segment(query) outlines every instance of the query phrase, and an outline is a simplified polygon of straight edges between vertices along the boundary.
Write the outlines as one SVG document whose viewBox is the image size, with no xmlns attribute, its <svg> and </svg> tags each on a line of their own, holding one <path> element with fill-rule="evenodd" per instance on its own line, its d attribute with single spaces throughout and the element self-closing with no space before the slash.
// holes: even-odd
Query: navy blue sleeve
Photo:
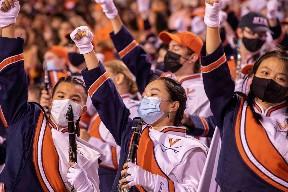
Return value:
<svg viewBox="0 0 288 192">
<path fill-rule="evenodd" d="M 23 47 L 23 40 L 19 38 L 5 38 L 1 37 L 0 40 L 0 102 L 0 120 L 4 127 L 7 127 L 14 122 L 17 121 L 17 117 L 19 117 L 20 113 L 23 109 L 27 108 L 28 90 L 28 82 L 26 74 L 24 70 Z"/>
<path fill-rule="evenodd" d="M 216 125 L 221 129 L 222 127 L 226 109 L 233 98 L 235 86 L 234 82 L 231 77 L 226 58 L 222 45 L 220 45 L 219 48 L 209 55 L 201 57 L 201 71 L 203 75 L 204 88 L 207 96 L 210 102 L 211 111 L 212 111 Z"/>
<path fill-rule="evenodd" d="M 146 86 L 150 81 L 153 75 L 153 71 L 151 69 L 151 64 L 148 59 L 147 54 L 143 49 L 137 42 L 125 27 L 122 27 L 120 31 L 117 34 L 111 33 L 110 36 L 117 51 L 119 55 L 122 60 L 133 74 L 136 78 L 136 82 L 140 93 L 144 93 L 143 92 Z"/>
<path fill-rule="evenodd" d="M 213 136 L 216 125 L 213 120 L 213 117 L 207 117 L 207 118 L 195 116 L 191 116 L 189 120 L 189 122 L 185 122 L 184 125 L 187 129 L 187 134 L 192 136 L 203 137 L 211 137 Z"/>
<path fill-rule="evenodd" d="M 114 84 L 109 77 L 102 64 L 100 66 L 94 69 L 90 70 L 86 70 L 82 71 L 82 73 L 86 86 L 88 88 L 88 94 L 91 98 L 92 102 L 96 109 L 101 119 L 107 128 L 113 136 L 116 142 L 119 146 L 126 145 L 121 141 L 128 141 L 131 134 L 131 128 L 130 130 L 131 120 L 129 117 L 130 113 L 124 104 L 122 99 L 118 93 Z"/>
</svg>

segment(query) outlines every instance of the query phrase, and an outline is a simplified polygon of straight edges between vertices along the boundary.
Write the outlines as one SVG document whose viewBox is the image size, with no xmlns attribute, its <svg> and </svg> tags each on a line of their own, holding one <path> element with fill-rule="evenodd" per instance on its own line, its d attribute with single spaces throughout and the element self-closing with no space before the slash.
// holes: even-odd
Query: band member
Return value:
<svg viewBox="0 0 288 192">
<path fill-rule="evenodd" d="M 65 191 L 73 189 L 77 191 L 99 191 L 98 186 L 99 183 L 97 174 L 98 162 L 100 156 L 99 152 L 83 141 L 77 138 L 77 163 L 70 164 L 68 156 L 69 152 L 68 137 L 67 129 L 68 125 L 66 115 L 68 106 L 72 106 L 75 121 L 77 121 L 81 115 L 85 110 L 85 105 L 87 94 L 83 85 L 73 78 L 69 78 L 60 80 L 53 90 L 53 98 L 52 107 L 50 112 L 51 118 L 46 116 L 41 106 L 35 103 L 27 103 L 28 87 L 27 76 L 24 71 L 23 52 L 23 40 L 20 38 L 14 38 L 14 25 L 21 6 L 18 1 L 13 1 L 1 0 L 0 23 L 1 36 L 0 41 L 0 105 L 1 123 L 8 127 L 6 141 L 7 144 L 5 166 L 0 175 L 0 184 L 4 183 L 6 191 Z"/>
<path fill-rule="evenodd" d="M 159 34 L 159 38 L 166 44 L 170 46 L 164 60 L 164 70 L 170 73 L 163 73 L 162 76 L 171 76 L 179 81 L 184 88 L 187 95 L 187 108 L 185 113 L 192 115 L 196 115 L 207 116 L 212 115 L 211 113 L 208 99 L 205 94 L 201 75 L 199 72 L 199 56 L 203 43 L 201 38 L 192 33 L 187 31 L 185 32 L 169 33 L 165 31 Z M 155 74 L 151 69 L 151 64 L 147 58 L 147 54 L 129 32 L 122 22 L 113 0 L 94 0 L 101 5 L 103 11 L 108 19 L 110 20 L 113 27 L 113 31 L 111 34 L 111 38 L 120 57 L 135 76 L 138 87 L 142 94 L 146 86 L 154 76 Z"/>
<path fill-rule="evenodd" d="M 129 111 L 124 104 L 115 87 L 101 63 L 97 59 L 94 52 L 92 43 L 93 35 L 88 27 L 83 26 L 74 30 L 70 36 L 74 40 L 76 45 L 84 56 L 88 70 L 82 72 L 86 85 L 89 87 L 88 92 L 96 109 L 101 119 L 113 136 L 117 144 L 121 147 L 119 169 L 112 190 L 119 190 L 118 187 L 121 170 L 124 168 L 120 182 L 120 189 L 133 187 L 133 191 L 143 191 L 144 189 L 150 191 L 196 191 L 197 187 L 206 157 L 206 148 L 197 140 L 186 137 L 185 130 L 180 125 L 186 105 L 186 97 L 185 92 L 181 85 L 172 79 L 163 77 L 149 83 L 145 89 L 138 111 L 139 115 L 147 124 L 143 128 L 138 147 L 136 164 L 130 163 L 123 166 L 127 157 L 129 144 L 132 137 L 131 120 L 129 117 Z M 128 177 L 124 176 L 128 173 Z"/>
<path fill-rule="evenodd" d="M 248 96 L 234 92 L 235 85 L 230 75 L 222 45 L 219 32 L 219 18 L 220 2 L 217 0 L 209 0 L 206 5 L 205 18 L 204 20 L 207 26 L 206 47 L 206 55 L 202 59 L 202 70 L 205 90 L 210 101 L 215 122 L 220 129 L 222 137 L 222 143 L 219 160 L 216 180 L 223 192 L 250 191 L 260 192 L 265 191 L 288 191 L 288 168 L 287 109 L 288 85 L 288 54 L 283 50 L 277 50 L 269 52 L 260 57 L 253 67 L 253 71 L 252 82 Z"/>
<path fill-rule="evenodd" d="M 88 132 L 91 137 L 89 138 L 88 142 L 100 151 L 103 158 L 101 158 L 101 162 L 99 166 L 100 191 L 106 192 L 110 192 L 112 188 L 113 184 L 118 168 L 120 157 L 120 148 L 115 141 L 112 135 L 101 120 L 99 114 L 96 113 L 91 119 L 89 127 Z M 135 82 L 135 78 L 123 62 L 118 60 L 114 60 L 103 63 L 108 74 L 113 81 L 118 92 L 123 100 L 125 106 L 129 109 L 130 113 L 130 119 L 138 116 L 137 110 L 139 106 L 139 102 L 133 99 L 137 93 L 137 86 Z"/>
</svg>

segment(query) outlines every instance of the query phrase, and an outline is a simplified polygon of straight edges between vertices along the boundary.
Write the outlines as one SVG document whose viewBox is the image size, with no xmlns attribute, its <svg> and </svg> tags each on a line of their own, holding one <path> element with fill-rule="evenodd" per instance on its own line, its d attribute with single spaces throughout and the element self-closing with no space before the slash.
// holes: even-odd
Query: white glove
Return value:
<svg viewBox="0 0 288 192">
<path fill-rule="evenodd" d="M 138 9 L 140 13 L 142 13 L 148 11 L 150 7 L 150 0 L 137 0 Z"/>
<path fill-rule="evenodd" d="M 84 54 L 89 53 L 93 50 L 92 39 L 93 41 L 93 34 L 87 26 L 81 26 L 77 28 L 69 35 L 74 42 L 78 48 L 80 53 L 80 54 Z M 78 38 L 79 33 L 83 35 L 82 37 Z"/>
<path fill-rule="evenodd" d="M 92 185 L 87 176 L 85 171 L 76 164 L 74 165 L 76 166 L 68 168 L 67 178 L 68 182 L 75 188 L 77 192 L 83 191 L 88 192 L 93 192 L 94 190 Z"/>
<path fill-rule="evenodd" d="M 213 3 L 213 5 L 206 3 L 205 9 L 205 13 L 204 20 L 205 24 L 209 27 L 219 27 L 220 25 L 220 16 L 221 4 L 220 2 L 218 3 Z"/>
<path fill-rule="evenodd" d="M 128 186 L 131 187 L 137 185 L 139 185 L 143 187 L 148 191 L 153 191 L 158 192 L 165 191 L 165 192 L 169 191 L 168 182 L 166 179 L 161 176 L 153 174 L 132 163 L 128 163 L 128 167 L 127 172 L 128 176 L 126 178 L 128 182 Z"/>
<path fill-rule="evenodd" d="M 267 7 L 267 18 L 269 19 L 273 19 L 277 18 L 279 3 L 278 5 L 278 0 L 270 0 L 269 2 L 268 0 Z"/>
<path fill-rule="evenodd" d="M 14 1 L 14 7 L 13 7 L 9 10 L 6 12 L 4 12 L 0 10 L 0 27 L 2 28 L 12 24 L 16 23 L 16 19 L 18 15 L 20 10 L 20 6 L 19 1 Z M 4 0 L 0 0 L 0 5 L 2 8 L 2 2 L 3 4 Z"/>
<path fill-rule="evenodd" d="M 108 19 L 113 19 L 118 15 L 118 11 L 113 1 L 114 0 L 95 0 L 95 2 L 100 4 L 102 8 L 103 11 Z"/>
</svg>

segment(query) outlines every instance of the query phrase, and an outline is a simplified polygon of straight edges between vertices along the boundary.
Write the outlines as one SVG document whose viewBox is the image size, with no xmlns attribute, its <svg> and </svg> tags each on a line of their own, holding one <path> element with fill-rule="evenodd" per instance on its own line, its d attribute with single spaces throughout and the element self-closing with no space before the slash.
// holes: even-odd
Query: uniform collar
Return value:
<svg viewBox="0 0 288 192">
<path fill-rule="evenodd" d="M 60 132 L 64 133 L 68 132 L 68 128 L 59 128 L 57 124 L 54 123 L 51 119 L 52 118 L 49 118 L 48 123 L 50 127 Z"/>
<path fill-rule="evenodd" d="M 185 137 L 186 135 L 186 129 L 185 127 L 169 126 L 164 126 L 159 129 L 161 130 L 157 130 L 163 133 L 166 133 L 180 136 Z"/>
<path fill-rule="evenodd" d="M 132 98 L 132 95 L 128 93 L 126 94 L 124 94 L 120 95 L 122 99 L 128 98 Z"/>
<path fill-rule="evenodd" d="M 188 80 L 201 78 L 201 74 L 199 73 L 192 74 L 190 75 L 184 76 L 178 79 L 175 75 L 174 73 L 168 72 L 164 72 L 166 73 L 162 73 L 161 76 L 162 77 L 168 77 L 177 81 L 181 84 L 182 83 Z"/>
<path fill-rule="evenodd" d="M 201 78 L 201 74 L 200 73 L 196 73 L 191 75 L 180 77 L 182 78 L 178 78 L 180 79 L 178 80 L 180 84 L 181 84 L 186 81 L 188 80 Z"/>
<path fill-rule="evenodd" d="M 279 113 L 286 113 L 287 108 L 288 104 L 286 101 L 284 101 L 280 103 L 276 104 L 272 106 L 271 106 L 265 110 L 256 102 L 258 101 L 255 101 L 254 104 L 254 108 L 257 113 L 262 115 L 263 116 L 269 117 Z"/>
</svg>

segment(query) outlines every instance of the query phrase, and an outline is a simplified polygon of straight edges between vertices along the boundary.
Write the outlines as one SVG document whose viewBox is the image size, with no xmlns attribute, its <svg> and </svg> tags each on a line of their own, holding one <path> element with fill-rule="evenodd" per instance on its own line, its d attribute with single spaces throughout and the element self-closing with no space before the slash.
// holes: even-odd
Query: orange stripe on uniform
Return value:
<svg viewBox="0 0 288 192">
<path fill-rule="evenodd" d="M 202 66 L 201 68 L 201 72 L 203 73 L 207 73 L 211 72 L 216 69 L 218 68 L 226 62 L 226 57 L 224 53 L 218 60 L 212 63 L 207 66 Z"/>
<path fill-rule="evenodd" d="M 59 172 L 59 160 L 57 152 L 54 146 L 52 137 L 51 128 L 46 124 L 44 128 L 43 126 L 44 115 L 45 114 L 41 113 L 38 119 L 37 124 L 34 135 L 33 144 L 33 162 L 37 177 L 43 191 L 48 192 L 49 190 L 47 186 L 47 181 L 51 188 L 55 191 L 66 191 L 65 185 Z M 40 142 L 41 132 L 43 133 L 44 130 L 44 133 L 41 146 Z M 39 150 L 41 155 L 39 157 Z M 45 178 L 41 175 L 44 174 Z M 43 164 L 39 164 L 40 161 Z M 42 169 L 42 173 L 41 172 Z"/>
<path fill-rule="evenodd" d="M 132 42 L 121 51 L 119 53 L 120 58 L 123 58 L 124 57 L 135 48 L 139 45 L 138 44 L 136 40 L 133 40 Z"/>
<path fill-rule="evenodd" d="M 12 56 L 5 59 L 0 63 L 0 72 L 8 66 L 12 64 L 17 62 L 25 60 L 24 59 L 23 54 L 19 54 L 19 55 Z"/>
<path fill-rule="evenodd" d="M 186 133 L 186 129 L 185 128 L 181 128 L 177 127 L 179 128 L 164 128 L 161 132 L 165 133 L 170 132 L 177 132 Z"/>
<path fill-rule="evenodd" d="M 277 110 L 282 108 L 287 107 L 287 102 L 284 103 L 276 106 L 275 106 L 272 108 L 268 110 L 267 114 L 268 118 L 271 114 L 273 112 Z"/>
<path fill-rule="evenodd" d="M 40 183 L 41 187 L 44 192 L 48 192 L 49 191 L 46 186 L 41 176 L 40 171 L 38 164 L 38 145 L 40 132 L 44 117 L 44 115 L 42 112 L 39 116 L 36 127 L 34 135 L 33 144 L 33 162 L 36 173 L 37 178 Z"/>
<path fill-rule="evenodd" d="M 202 136 L 207 136 L 209 131 L 209 126 L 205 118 L 201 118 L 200 116 L 200 118 L 202 125 L 203 123 L 204 131 Z"/>
<path fill-rule="evenodd" d="M 66 190 L 66 188 L 59 171 L 59 159 L 57 151 L 56 151 L 52 137 L 51 129 L 50 127 L 46 127 L 44 135 L 43 145 L 42 152 L 43 158 L 42 156 L 43 162 L 43 166 L 45 173 L 47 179 L 54 191 L 61 191 Z"/>
<path fill-rule="evenodd" d="M 100 76 L 91 86 L 88 90 L 88 94 L 91 98 L 94 94 L 105 81 L 109 79 L 109 77 L 106 71 L 105 73 Z"/>
<path fill-rule="evenodd" d="M 88 132 L 91 137 L 94 137 L 99 139 L 104 142 L 105 142 L 101 136 L 100 133 L 99 129 L 101 121 L 100 117 L 101 116 L 97 115 L 92 118 Z"/>
<path fill-rule="evenodd" d="M 116 147 L 112 146 L 111 145 L 111 149 L 112 161 L 113 165 L 116 170 L 118 169 L 118 163 L 117 154 Z"/>
<path fill-rule="evenodd" d="M 0 119 L 3 124 L 5 128 L 8 128 L 8 124 L 5 117 L 1 106 L 0 107 Z"/>
<path fill-rule="evenodd" d="M 173 181 L 171 181 L 167 175 L 163 172 L 159 166 L 155 156 L 154 149 L 154 144 L 149 135 L 149 128 L 145 128 L 142 133 L 139 141 L 139 145 L 137 153 L 137 165 L 150 172 L 153 174 L 155 174 L 163 177 L 167 179 L 169 187 L 169 192 L 174 192 L 175 190 Z M 144 191 L 143 187 L 139 186 L 137 186 L 138 190 L 142 192 Z"/>
<path fill-rule="evenodd" d="M 288 164 L 275 148 L 269 139 L 263 127 L 259 124 L 256 121 L 253 117 L 253 114 L 250 108 L 251 107 L 247 107 L 245 113 L 245 122 L 244 128 L 245 138 L 241 137 L 243 126 L 241 129 L 241 120 L 243 113 L 243 106 L 244 100 L 241 101 L 241 106 L 238 113 L 237 118 L 235 130 L 235 135 L 237 147 L 240 154 L 243 160 L 248 167 L 258 176 L 266 182 L 276 188 L 282 191 L 288 191 L 288 187 L 283 186 L 283 185 L 275 180 L 275 178 L 279 178 L 287 183 L 288 181 Z M 248 156 L 247 149 L 244 148 L 244 143 L 247 143 L 248 148 L 255 159 L 253 160 Z M 264 169 L 263 171 L 263 167 L 273 175 L 272 179 Z M 255 160 L 257 161 L 258 165 L 255 164 Z"/>
</svg>

